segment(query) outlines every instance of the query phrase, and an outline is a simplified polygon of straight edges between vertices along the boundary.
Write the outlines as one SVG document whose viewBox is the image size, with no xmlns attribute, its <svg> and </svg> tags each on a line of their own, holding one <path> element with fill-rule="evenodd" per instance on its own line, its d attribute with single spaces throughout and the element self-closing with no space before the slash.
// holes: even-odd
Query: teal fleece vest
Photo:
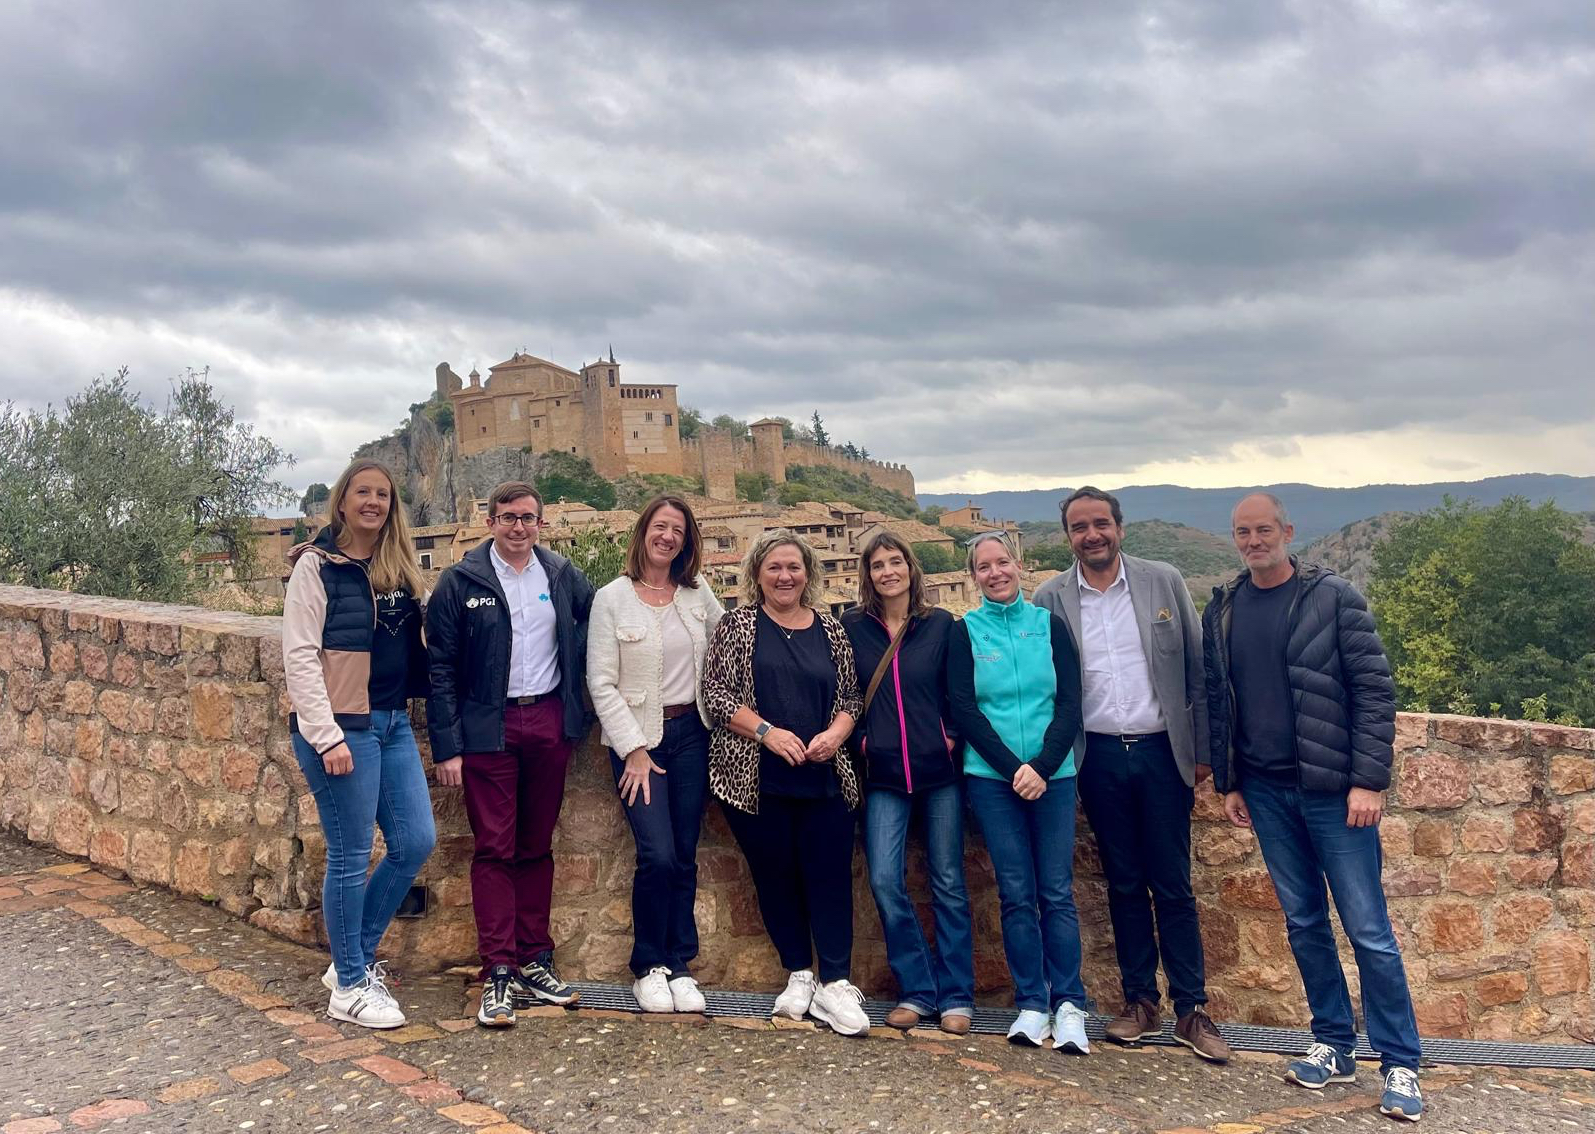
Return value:
<svg viewBox="0 0 1595 1134">
<path fill-rule="evenodd" d="M 1053 717 L 1056 693 L 1056 673 L 1052 653 L 1050 612 L 1025 600 L 1022 594 L 1004 605 L 983 597 L 981 605 L 964 616 L 973 656 L 976 703 L 1000 738 L 1021 761 L 1028 762 L 1040 754 L 1045 733 Z M 1004 779 L 967 744 L 964 771 L 988 779 Z M 1050 779 L 1064 778 L 1075 775 L 1075 757 L 1072 750 Z"/>
</svg>

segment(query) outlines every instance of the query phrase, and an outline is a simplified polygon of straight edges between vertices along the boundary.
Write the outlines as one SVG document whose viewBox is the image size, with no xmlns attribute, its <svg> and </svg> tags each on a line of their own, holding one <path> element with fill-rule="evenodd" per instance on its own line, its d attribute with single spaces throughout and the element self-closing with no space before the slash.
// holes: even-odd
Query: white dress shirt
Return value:
<svg viewBox="0 0 1595 1134">
<path fill-rule="evenodd" d="M 1083 686 L 1083 719 L 1085 731 L 1110 734 L 1142 734 L 1166 731 L 1167 722 L 1154 690 L 1140 635 L 1123 560 L 1120 555 L 1116 580 L 1103 592 L 1088 584 L 1083 570 L 1077 571 L 1080 594 L 1080 615 Z"/>
<path fill-rule="evenodd" d="M 518 571 L 502 558 L 495 545 L 490 547 L 490 559 L 509 606 L 512 633 L 507 696 L 513 698 L 549 692 L 560 683 L 556 632 L 556 617 L 547 575 L 534 551 L 525 569 Z"/>
</svg>

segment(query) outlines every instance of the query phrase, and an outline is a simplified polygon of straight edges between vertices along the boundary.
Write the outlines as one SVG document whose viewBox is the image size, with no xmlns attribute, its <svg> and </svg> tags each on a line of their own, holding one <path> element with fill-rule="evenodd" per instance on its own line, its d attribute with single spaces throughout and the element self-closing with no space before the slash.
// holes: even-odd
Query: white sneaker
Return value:
<svg viewBox="0 0 1595 1134">
<path fill-rule="evenodd" d="M 332 1018 L 364 1027 L 378 1029 L 398 1028 L 406 1023 L 406 1017 L 381 980 L 369 977 L 352 988 L 335 988 L 331 994 L 327 1011 Z"/>
<path fill-rule="evenodd" d="M 336 990 L 337 986 L 337 979 L 335 963 L 330 963 L 321 978 L 321 984 L 330 991 Z"/>
<path fill-rule="evenodd" d="M 1047 1013 L 1036 1010 L 1020 1010 L 1006 1037 L 1010 1043 L 1023 1044 L 1038 1047 L 1042 1046 L 1051 1035 L 1051 1022 Z"/>
<path fill-rule="evenodd" d="M 674 1012 L 674 1005 L 668 981 L 669 968 L 662 966 L 654 966 L 643 976 L 634 980 L 632 987 L 633 994 L 642 1012 Z"/>
<path fill-rule="evenodd" d="M 1078 1054 L 1089 1054 L 1090 1046 L 1085 1029 L 1086 1013 L 1071 1002 L 1065 1002 L 1058 1007 L 1053 1020 L 1052 1029 L 1054 1039 L 1053 1046 L 1055 1050 L 1072 1051 Z"/>
<path fill-rule="evenodd" d="M 668 986 L 675 1011 L 681 1013 L 702 1013 L 706 1011 L 706 1001 L 695 979 L 688 975 L 682 975 L 669 980 Z"/>
<path fill-rule="evenodd" d="M 867 1033 L 870 1028 L 870 1021 L 862 1006 L 864 998 L 863 993 L 844 978 L 818 986 L 814 994 L 810 1007 L 811 1014 L 831 1027 L 833 1031 L 843 1035 L 859 1035 Z"/>
<path fill-rule="evenodd" d="M 790 972 L 787 987 L 775 1000 L 772 1015 L 784 1016 L 796 1020 L 802 1020 L 809 1010 L 815 994 L 816 984 L 814 973 L 807 969 Z"/>
</svg>

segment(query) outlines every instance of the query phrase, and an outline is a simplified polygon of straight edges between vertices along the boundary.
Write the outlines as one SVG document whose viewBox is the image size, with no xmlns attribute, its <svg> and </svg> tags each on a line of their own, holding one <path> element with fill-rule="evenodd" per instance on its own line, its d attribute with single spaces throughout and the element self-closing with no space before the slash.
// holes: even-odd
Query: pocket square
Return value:
<svg viewBox="0 0 1595 1134">
<path fill-rule="evenodd" d="M 1158 610 L 1155 621 L 1161 622 L 1170 621 L 1172 617 L 1170 609 L 1165 607 Z"/>
</svg>

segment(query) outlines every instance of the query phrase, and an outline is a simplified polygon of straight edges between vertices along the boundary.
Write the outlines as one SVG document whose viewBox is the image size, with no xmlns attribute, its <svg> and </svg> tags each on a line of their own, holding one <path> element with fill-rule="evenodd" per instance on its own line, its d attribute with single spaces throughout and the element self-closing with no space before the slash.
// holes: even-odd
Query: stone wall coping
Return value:
<svg viewBox="0 0 1595 1134">
<path fill-rule="evenodd" d="M 10 585 L 0 585 L 0 617 L 37 621 L 40 612 L 48 611 L 116 618 L 125 621 L 134 621 L 258 637 L 281 637 L 281 616 L 252 615 L 238 612 L 212 610 L 206 607 L 121 599 Z"/>
</svg>

